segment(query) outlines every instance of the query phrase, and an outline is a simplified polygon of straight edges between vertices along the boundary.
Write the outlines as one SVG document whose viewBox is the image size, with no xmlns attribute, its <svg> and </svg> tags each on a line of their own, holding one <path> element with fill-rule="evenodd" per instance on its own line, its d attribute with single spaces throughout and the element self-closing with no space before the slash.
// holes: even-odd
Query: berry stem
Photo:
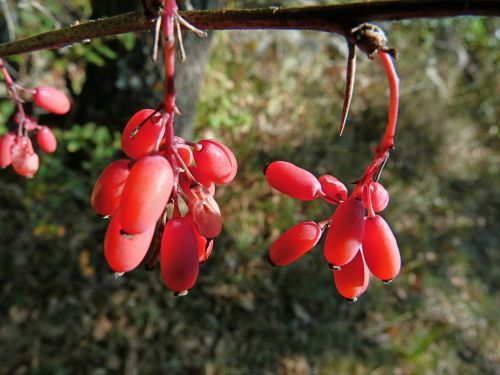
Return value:
<svg viewBox="0 0 500 375">
<path fill-rule="evenodd" d="M 378 146 L 375 148 L 375 156 L 371 163 L 366 169 L 362 177 L 358 180 L 358 184 L 352 194 L 356 199 L 361 199 L 364 185 L 365 186 L 371 183 L 374 175 L 383 168 L 389 156 L 390 151 L 394 148 L 394 139 L 397 121 L 397 117 L 399 97 L 399 80 L 394 63 L 389 53 L 384 51 L 378 51 L 378 55 L 385 69 L 388 78 L 390 94 L 390 103 L 389 108 L 388 121 L 384 135 Z"/>
<path fill-rule="evenodd" d="M 4 63 L 3 59 L 0 58 L 0 69 L 2 72 L 4 81 L 10 94 L 12 99 L 17 107 L 19 119 L 18 135 L 21 136 L 25 134 L 25 126 L 26 116 L 23 105 L 23 102 L 19 95 L 17 91 L 17 86 L 10 75 Z"/>
</svg>

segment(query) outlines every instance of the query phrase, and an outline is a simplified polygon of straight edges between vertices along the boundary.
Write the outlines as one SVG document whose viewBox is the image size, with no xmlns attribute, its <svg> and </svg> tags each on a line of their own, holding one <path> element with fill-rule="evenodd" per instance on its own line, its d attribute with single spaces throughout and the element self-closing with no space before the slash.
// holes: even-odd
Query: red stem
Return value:
<svg viewBox="0 0 500 375">
<path fill-rule="evenodd" d="M 18 93 L 17 88 L 15 83 L 11 77 L 2 59 L 0 57 L 0 69 L 3 75 L 5 83 L 12 98 L 12 99 L 16 105 L 18 110 L 19 120 L 18 135 L 21 136 L 25 133 L 25 126 L 26 116 L 23 105 L 23 102 Z"/>
<path fill-rule="evenodd" d="M 389 84 L 390 96 L 390 103 L 389 108 L 388 121 L 384 135 L 378 146 L 375 148 L 375 156 L 371 163 L 366 169 L 362 177 L 358 180 L 358 184 L 351 195 L 360 200 L 362 196 L 363 187 L 369 184 L 372 180 L 373 176 L 389 157 L 389 153 L 394 147 L 394 139 L 397 121 L 397 117 L 399 97 L 399 80 L 394 63 L 391 57 L 387 52 L 379 51 L 378 55 L 385 69 Z"/>
</svg>

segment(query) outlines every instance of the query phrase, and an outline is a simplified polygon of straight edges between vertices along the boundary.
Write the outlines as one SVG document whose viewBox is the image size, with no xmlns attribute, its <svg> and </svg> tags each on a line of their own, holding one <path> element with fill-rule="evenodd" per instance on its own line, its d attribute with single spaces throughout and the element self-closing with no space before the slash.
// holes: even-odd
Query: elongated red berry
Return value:
<svg viewBox="0 0 500 375">
<path fill-rule="evenodd" d="M 363 190 L 363 203 L 368 210 L 369 202 L 368 195 L 368 191 L 372 192 L 371 193 L 371 201 L 372 207 L 375 212 L 380 212 L 384 210 L 388 206 L 389 200 L 389 193 L 381 183 L 375 182 L 371 182 L 369 190 L 366 187 Z"/>
<path fill-rule="evenodd" d="M 353 197 L 350 197 L 340 204 L 334 213 L 331 222 L 325 242 L 324 253 L 326 259 L 329 264 L 334 267 L 339 267 L 343 266 L 352 260 L 360 248 L 363 236 L 364 220 L 364 207 L 362 203 Z"/>
<path fill-rule="evenodd" d="M 113 215 L 106 232 L 104 247 L 104 251 L 107 262 L 111 269 L 116 272 L 128 272 L 136 268 L 143 260 L 147 253 L 153 237 L 155 226 L 148 227 L 144 232 L 134 235 L 127 235 L 122 232 L 122 228 L 117 217 Z"/>
<path fill-rule="evenodd" d="M 157 155 L 155 156 L 148 156 L 139 160 L 134 164 L 125 184 L 122 195 L 119 208 L 119 221 L 124 231 L 129 234 L 133 234 L 142 233 L 155 224 L 160 217 L 170 197 L 173 186 L 173 171 L 168 161 L 162 156 Z"/>
<path fill-rule="evenodd" d="M 196 164 L 205 176 L 217 184 L 225 184 L 231 182 L 237 174 L 237 162 L 235 157 L 231 150 L 226 146 L 215 140 L 200 140 L 197 145 L 201 146 L 201 150 L 194 149 L 193 154 Z"/>
<path fill-rule="evenodd" d="M 339 293 L 345 298 L 351 301 L 356 301 L 358 297 L 366 291 L 369 283 L 369 271 L 364 260 L 362 251 L 358 251 L 353 259 L 349 263 L 342 267 L 342 269 L 333 271 L 336 288 Z"/>
<path fill-rule="evenodd" d="M 47 153 L 54 153 L 57 148 L 57 140 L 50 128 L 46 126 L 41 126 L 38 130 L 36 135 L 38 144 L 41 150 Z"/>
<path fill-rule="evenodd" d="M 95 212 L 100 215 L 103 216 L 113 215 L 117 209 L 119 205 L 124 187 L 130 172 L 130 160 L 126 159 L 121 159 L 112 163 L 105 168 L 97 180 L 92 191 L 91 198 L 91 205 Z"/>
<path fill-rule="evenodd" d="M 275 241 L 271 247 L 269 255 L 269 260 L 272 265 L 279 266 L 285 266 L 297 260 L 314 247 L 320 239 L 322 232 L 320 226 L 315 222 L 310 221 L 299 223 L 290 228 Z"/>
<path fill-rule="evenodd" d="M 338 204 L 346 199 L 348 191 L 345 185 L 339 180 L 335 177 L 330 175 L 324 175 L 319 177 L 318 181 L 320 182 L 322 191 L 324 195 L 320 196 L 329 203 Z"/>
<path fill-rule="evenodd" d="M 363 250 L 366 262 L 370 270 L 374 276 L 383 281 L 389 281 L 395 278 L 399 273 L 401 266 L 401 259 L 399 250 L 396 239 L 386 221 L 381 216 L 377 216 L 365 218 L 365 225 L 363 241 Z"/>
<path fill-rule="evenodd" d="M 21 136 L 17 136 L 11 149 L 12 161 L 12 166 L 17 174 L 31 179 L 38 170 L 39 166 L 39 159 L 38 155 L 34 152 L 31 141 L 28 137 Z"/>
<path fill-rule="evenodd" d="M 52 113 L 61 115 L 69 112 L 70 108 L 70 101 L 68 97 L 61 91 L 55 88 L 47 86 L 41 86 L 36 88 L 33 97 L 33 101 L 40 107 Z"/>
<path fill-rule="evenodd" d="M 12 146 L 14 145 L 15 137 L 14 133 L 6 133 L 0 137 L 0 168 L 4 169 L 9 166 L 12 162 Z"/>
<path fill-rule="evenodd" d="M 321 185 L 314 175 L 306 170 L 286 161 L 274 161 L 268 165 L 265 171 L 266 179 L 273 188 L 291 197 L 304 201 L 308 201 L 316 199 L 321 188 Z"/>
<path fill-rule="evenodd" d="M 167 287 L 175 292 L 180 293 L 191 289 L 197 279 L 199 271 L 198 246 L 194 228 L 191 221 L 187 218 L 175 218 L 168 221 L 165 227 L 162 238 L 160 259 L 161 261 L 161 269 L 162 277 Z"/>
<path fill-rule="evenodd" d="M 161 122 L 153 109 L 143 109 L 134 114 L 127 124 L 122 134 L 121 142 L 122 148 L 126 155 L 131 158 L 138 159 L 148 155 L 153 151 L 161 132 Z"/>
</svg>

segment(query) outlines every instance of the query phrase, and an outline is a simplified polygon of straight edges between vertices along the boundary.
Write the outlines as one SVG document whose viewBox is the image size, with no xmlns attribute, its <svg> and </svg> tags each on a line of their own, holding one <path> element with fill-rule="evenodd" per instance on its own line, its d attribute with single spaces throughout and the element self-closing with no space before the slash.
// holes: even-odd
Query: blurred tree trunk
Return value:
<svg viewBox="0 0 500 375">
<path fill-rule="evenodd" d="M 136 111 L 142 108 L 153 108 L 159 104 L 163 96 L 163 64 L 162 59 L 155 65 L 151 60 L 151 54 L 153 37 L 152 33 L 144 33 L 137 41 L 136 46 L 128 52 L 118 40 L 114 39 L 105 42 L 118 54 L 118 58 L 114 60 L 108 60 L 104 68 L 89 64 L 87 70 L 87 79 L 81 94 L 78 100 L 79 104 L 75 121 L 80 123 L 89 122 L 95 122 L 108 125 L 115 129 L 122 129 L 129 117 Z M 183 32 L 185 49 L 187 54 L 187 61 L 182 65 L 179 60 L 176 69 L 177 103 L 183 115 L 176 118 L 177 129 L 181 129 L 180 134 L 188 137 L 192 132 L 192 125 L 195 114 L 195 110 L 209 57 L 210 40 L 203 40 L 188 32 Z M 106 1 L 92 0 L 93 10 L 93 18 L 105 17 L 136 10 L 140 1 L 128 0 L 112 0 Z M 191 5 L 197 9 L 205 9 L 221 7 L 223 0 L 190 0 Z"/>
</svg>

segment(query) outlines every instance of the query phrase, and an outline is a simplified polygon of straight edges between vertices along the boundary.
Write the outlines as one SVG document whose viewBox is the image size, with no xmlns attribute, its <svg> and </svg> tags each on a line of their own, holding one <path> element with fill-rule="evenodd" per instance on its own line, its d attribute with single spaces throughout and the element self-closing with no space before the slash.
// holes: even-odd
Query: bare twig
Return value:
<svg viewBox="0 0 500 375">
<path fill-rule="evenodd" d="M 336 5 L 288 8 L 192 11 L 178 12 L 184 19 L 199 29 L 208 30 L 253 29 L 294 29 L 333 32 L 347 37 L 350 29 L 359 24 L 370 21 L 392 21 L 405 19 L 454 17 L 467 15 L 482 16 L 500 16 L 500 8 L 497 1 L 487 0 L 396 0 Z M 0 57 L 30 52 L 43 49 L 60 47 L 88 39 L 139 31 L 152 30 L 155 22 L 140 12 L 135 12 L 73 26 L 0 45 Z"/>
</svg>

